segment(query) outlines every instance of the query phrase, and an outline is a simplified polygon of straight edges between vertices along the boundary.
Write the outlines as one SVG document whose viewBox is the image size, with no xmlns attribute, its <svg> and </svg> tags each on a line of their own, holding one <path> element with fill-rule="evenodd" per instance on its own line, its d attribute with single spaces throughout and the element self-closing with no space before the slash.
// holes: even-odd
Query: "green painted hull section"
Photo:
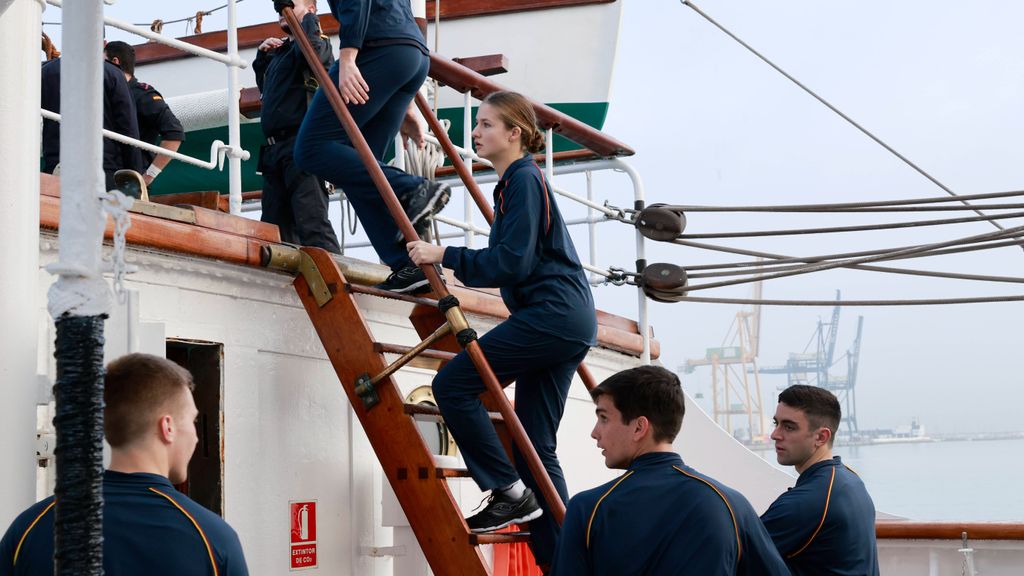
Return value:
<svg viewBox="0 0 1024 576">
<path fill-rule="evenodd" d="M 152 195 L 199 191 L 216 191 L 227 193 L 229 188 L 227 168 L 227 160 L 223 171 L 201 169 L 180 162 L 172 161 L 155 181 L 150 191 Z M 257 173 L 261 145 L 264 141 L 259 122 L 240 125 L 242 146 L 251 153 L 250 160 L 242 162 L 242 188 L 245 191 L 262 189 L 262 179 Z M 201 159 L 208 159 L 211 143 L 215 140 L 228 141 L 227 126 L 189 132 L 178 152 Z M 550 104 L 550 106 L 597 129 L 601 129 L 607 117 L 608 103 L 567 103 L 563 104 Z M 439 118 L 451 120 L 449 132 L 454 143 L 461 146 L 463 139 L 463 108 L 450 108 L 440 110 Z M 575 150 L 581 148 L 571 141 L 556 134 L 555 139 L 555 151 Z"/>
</svg>

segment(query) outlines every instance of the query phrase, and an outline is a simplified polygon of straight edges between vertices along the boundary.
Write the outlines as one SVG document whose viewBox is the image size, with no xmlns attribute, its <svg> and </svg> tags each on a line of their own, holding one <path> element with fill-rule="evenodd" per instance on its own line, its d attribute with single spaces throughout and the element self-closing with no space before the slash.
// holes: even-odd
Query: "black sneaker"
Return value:
<svg viewBox="0 0 1024 576">
<path fill-rule="evenodd" d="M 393 292 L 405 294 L 419 294 L 429 292 L 431 289 L 429 282 L 424 273 L 420 268 L 414 265 L 409 265 L 395 272 L 391 273 L 383 283 L 373 286 L 376 288 Z M 441 274 L 440 268 L 435 264 L 435 269 Z"/>
<path fill-rule="evenodd" d="M 514 499 L 502 492 L 494 490 L 488 498 L 486 507 L 478 513 L 466 519 L 467 524 L 471 531 L 475 533 L 489 532 L 503 528 L 511 524 L 521 524 L 540 517 L 543 513 L 534 494 L 529 488 L 525 488 L 522 498 Z"/>
<path fill-rule="evenodd" d="M 418 235 L 422 237 L 429 228 L 429 217 L 442 210 L 449 200 L 451 192 L 449 184 L 433 181 L 424 181 L 417 189 L 402 196 L 399 200 Z M 398 240 L 401 241 L 401 235 L 399 231 Z"/>
</svg>

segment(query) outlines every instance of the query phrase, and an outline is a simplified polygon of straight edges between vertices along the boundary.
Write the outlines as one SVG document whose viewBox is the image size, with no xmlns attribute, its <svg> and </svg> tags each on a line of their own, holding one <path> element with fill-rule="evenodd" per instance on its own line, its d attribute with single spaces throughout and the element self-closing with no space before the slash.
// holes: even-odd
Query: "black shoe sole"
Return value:
<svg viewBox="0 0 1024 576">
<path fill-rule="evenodd" d="M 471 532 L 476 533 L 485 533 L 490 532 L 504 528 L 512 524 L 522 524 L 538 518 L 543 515 L 543 510 L 541 508 L 537 508 L 526 515 L 499 523 L 494 526 L 471 528 Z"/>
<path fill-rule="evenodd" d="M 446 206 L 450 199 L 451 191 L 450 186 L 444 186 L 439 191 L 418 214 L 409 217 L 411 223 L 415 229 L 422 220 L 440 211 Z M 400 229 L 396 235 L 396 242 L 402 242 L 404 237 Z M 418 236 L 422 236 L 418 229 L 416 231 Z"/>
</svg>

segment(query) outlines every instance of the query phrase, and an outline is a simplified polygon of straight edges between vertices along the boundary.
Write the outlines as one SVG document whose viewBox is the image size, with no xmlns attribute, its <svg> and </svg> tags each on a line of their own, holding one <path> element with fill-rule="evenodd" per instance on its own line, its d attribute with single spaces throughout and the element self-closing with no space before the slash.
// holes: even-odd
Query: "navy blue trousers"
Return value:
<svg viewBox="0 0 1024 576">
<path fill-rule="evenodd" d="M 562 339 L 536 330 L 514 315 L 479 338 L 479 343 L 499 381 L 503 382 L 516 381 L 515 411 L 564 503 L 569 499 L 565 479 L 556 454 L 556 435 L 574 373 L 590 349 L 587 344 Z M 472 476 L 482 490 L 505 487 L 520 479 L 535 492 L 545 514 L 529 524 L 534 556 L 540 563 L 549 564 L 553 555 L 558 528 L 519 450 L 514 450 L 515 466 L 510 461 L 480 399 L 486 388 L 466 352 L 461 352 L 436 375 L 433 384 L 434 396 Z"/>
<path fill-rule="evenodd" d="M 398 229 L 364 165 L 321 89 L 315 94 L 299 131 L 294 151 L 295 160 L 301 169 L 316 175 L 342 189 L 362 222 L 370 241 L 383 262 L 396 271 L 411 263 L 403 243 L 397 241 Z M 360 49 L 356 62 L 369 88 L 367 104 L 349 104 L 348 108 L 398 198 L 420 186 L 424 179 L 385 165 L 380 162 L 399 129 L 407 108 L 422 84 L 429 69 L 429 58 L 415 46 L 400 44 Z M 329 72 L 332 81 L 337 84 L 339 64 L 335 63 Z"/>
</svg>

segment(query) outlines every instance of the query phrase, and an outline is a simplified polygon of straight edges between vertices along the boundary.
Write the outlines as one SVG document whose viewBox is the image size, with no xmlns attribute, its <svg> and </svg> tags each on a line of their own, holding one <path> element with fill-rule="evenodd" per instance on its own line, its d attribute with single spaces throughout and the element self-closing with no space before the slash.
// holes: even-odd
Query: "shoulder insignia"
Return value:
<svg viewBox="0 0 1024 576">
<path fill-rule="evenodd" d="M 154 94 L 152 98 L 154 100 L 162 100 L 162 96 L 158 94 Z"/>
</svg>

